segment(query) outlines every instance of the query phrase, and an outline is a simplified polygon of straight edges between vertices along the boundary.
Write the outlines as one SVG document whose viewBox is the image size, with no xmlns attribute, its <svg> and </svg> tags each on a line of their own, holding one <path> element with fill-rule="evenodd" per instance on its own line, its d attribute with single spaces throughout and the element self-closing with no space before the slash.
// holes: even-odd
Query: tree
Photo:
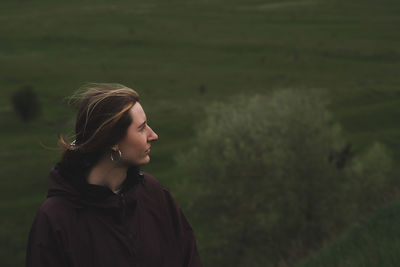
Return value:
<svg viewBox="0 0 400 267">
<path fill-rule="evenodd" d="M 41 109 L 40 104 L 37 98 L 37 96 L 32 86 L 28 85 L 22 87 L 18 90 L 14 92 L 11 98 L 12 105 L 16 113 L 20 119 L 24 122 L 28 122 L 36 118 L 40 113 Z"/>
<path fill-rule="evenodd" d="M 344 140 L 340 126 L 333 121 L 327 106 L 327 95 L 315 90 L 303 91 L 289 90 L 274 91 L 271 95 L 259 95 L 248 97 L 242 95 L 233 97 L 229 103 L 215 103 L 206 108 L 206 119 L 197 129 L 196 143 L 192 150 L 179 156 L 177 160 L 181 168 L 188 170 L 188 176 L 183 187 L 191 186 L 190 195 L 184 196 L 188 201 L 185 209 L 192 210 L 193 218 L 210 231 L 202 235 L 203 254 L 207 255 L 207 266 L 262 266 L 281 264 L 316 246 L 345 224 L 356 212 L 358 205 L 352 202 L 362 198 L 351 195 L 357 186 L 350 174 L 355 175 L 355 172 L 349 171 L 353 158 L 350 145 Z M 376 164 L 372 168 L 379 174 L 381 164 Z"/>
</svg>

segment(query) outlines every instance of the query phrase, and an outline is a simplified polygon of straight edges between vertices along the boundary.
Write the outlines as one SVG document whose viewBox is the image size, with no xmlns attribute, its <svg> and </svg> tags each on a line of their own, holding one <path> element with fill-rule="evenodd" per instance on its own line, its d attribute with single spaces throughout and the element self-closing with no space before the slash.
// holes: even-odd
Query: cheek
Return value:
<svg viewBox="0 0 400 267">
<path fill-rule="evenodd" d="M 128 151 L 133 149 L 136 145 L 137 136 L 134 135 L 136 134 L 129 133 L 125 138 L 120 144 L 121 150 L 124 149 L 122 150 Z"/>
<path fill-rule="evenodd" d="M 141 153 L 141 152 L 145 146 L 143 145 L 145 138 L 139 133 L 137 134 L 131 134 L 124 140 L 122 149 L 124 150 L 125 154 L 133 155 Z"/>
<path fill-rule="evenodd" d="M 138 141 L 137 143 L 137 139 L 133 139 L 135 140 L 131 140 L 128 144 L 128 145 L 127 149 L 130 150 L 137 150 L 139 146 Z"/>
</svg>

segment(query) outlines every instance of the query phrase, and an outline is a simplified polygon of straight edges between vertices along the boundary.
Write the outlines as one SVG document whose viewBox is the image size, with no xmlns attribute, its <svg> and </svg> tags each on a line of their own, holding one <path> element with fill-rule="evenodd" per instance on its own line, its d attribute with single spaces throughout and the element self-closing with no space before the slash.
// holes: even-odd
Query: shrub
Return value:
<svg viewBox="0 0 400 267">
<path fill-rule="evenodd" d="M 362 214 L 369 212 L 385 201 L 388 194 L 397 185 L 397 181 L 393 181 L 390 177 L 394 176 L 393 172 L 393 162 L 384 146 L 378 143 L 375 143 L 363 154 L 353 160 L 347 171 L 352 183 L 351 192 L 353 198 L 353 202 L 357 203 L 357 210 Z"/>
<path fill-rule="evenodd" d="M 24 122 L 28 122 L 36 118 L 40 113 L 41 109 L 40 104 L 38 101 L 37 96 L 32 86 L 28 85 L 23 87 L 13 93 L 11 99 L 14 110 L 19 118 Z"/>
<path fill-rule="evenodd" d="M 179 156 L 177 160 L 181 168 L 188 170 L 188 176 L 181 188 L 186 188 L 188 183 L 194 190 L 184 197 L 189 200 L 185 208 L 191 212 L 191 217 L 209 231 L 201 235 L 202 253 L 206 256 L 207 266 L 262 266 L 283 264 L 319 244 L 356 215 L 358 204 L 353 202 L 363 197 L 354 197 L 352 191 L 365 195 L 374 188 L 374 183 L 384 183 L 382 179 L 378 181 L 371 177 L 368 186 L 363 187 L 366 191 L 355 190 L 356 184 L 350 174 L 358 177 L 372 171 L 353 166 L 354 171 L 348 171 L 353 162 L 351 146 L 343 140 L 340 126 L 334 122 L 327 108 L 327 96 L 316 90 L 305 91 L 281 90 L 269 95 L 257 95 L 252 97 L 236 96 L 228 104 L 216 103 L 206 108 L 206 120 L 198 126 L 196 143 L 192 150 Z M 361 162 L 373 170 L 375 176 L 384 177 L 381 173 L 382 164 L 369 165 L 370 156 L 357 158 L 354 164 Z"/>
</svg>

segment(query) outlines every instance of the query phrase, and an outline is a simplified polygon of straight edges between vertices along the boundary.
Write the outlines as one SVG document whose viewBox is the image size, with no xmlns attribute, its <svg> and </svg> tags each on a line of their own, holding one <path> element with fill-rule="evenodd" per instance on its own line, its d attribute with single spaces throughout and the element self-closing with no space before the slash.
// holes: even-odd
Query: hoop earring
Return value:
<svg viewBox="0 0 400 267">
<path fill-rule="evenodd" d="M 76 150 L 77 149 L 76 144 L 76 140 L 74 140 L 70 143 L 69 148 L 71 150 Z"/>
<path fill-rule="evenodd" d="M 116 162 L 120 161 L 122 157 L 122 154 L 120 150 L 118 148 L 118 151 L 112 151 L 110 155 L 111 161 Z M 118 159 L 115 159 L 113 156 L 114 152 L 118 152 Z"/>
</svg>

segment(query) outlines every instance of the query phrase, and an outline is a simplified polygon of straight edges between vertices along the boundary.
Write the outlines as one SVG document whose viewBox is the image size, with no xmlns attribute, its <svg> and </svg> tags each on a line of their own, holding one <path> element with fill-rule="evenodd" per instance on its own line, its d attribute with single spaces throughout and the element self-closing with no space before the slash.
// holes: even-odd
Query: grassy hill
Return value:
<svg viewBox="0 0 400 267">
<path fill-rule="evenodd" d="M 400 261 L 400 230 L 398 226 L 400 223 L 400 201 L 399 199 L 374 213 L 351 228 L 333 242 L 308 259 L 297 266 L 300 267 L 332 267 L 336 266 L 345 267 L 356 267 L 360 266 L 367 267 L 383 266 L 387 267 L 394 266 L 398 266 Z"/>
<path fill-rule="evenodd" d="M 174 192 L 174 185 L 183 180 L 173 160 L 175 153 L 189 148 L 193 141 L 193 127 L 203 116 L 202 107 L 213 101 L 224 101 L 228 95 L 240 93 L 262 93 L 283 88 L 321 88 L 331 92 L 334 115 L 343 125 L 356 149 L 361 149 L 373 141 L 379 141 L 389 145 L 396 160 L 400 159 L 400 129 L 399 125 L 400 107 L 400 37 L 398 33 L 400 5 L 396 0 L 362 0 L 349 1 L 339 0 L 259 1 L 218 0 L 210 1 L 166 0 L 78 1 L 17 1 L 5 0 L 0 2 L 0 135 L 2 142 L 0 153 L 0 214 L 0 266 L 22 266 L 27 235 L 35 212 L 46 195 L 48 170 L 58 160 L 59 151 L 42 147 L 56 147 L 56 133 L 73 134 L 74 112 L 63 99 L 85 82 L 118 82 L 134 88 L 140 93 L 150 124 L 160 137 L 152 152 L 152 163 L 145 168 Z M 28 124 L 21 123 L 13 112 L 10 99 L 13 92 L 24 85 L 34 86 L 42 106 L 42 117 Z M 194 230 L 206 231 L 192 222 Z M 184 200 L 177 197 L 184 208 Z"/>
</svg>

